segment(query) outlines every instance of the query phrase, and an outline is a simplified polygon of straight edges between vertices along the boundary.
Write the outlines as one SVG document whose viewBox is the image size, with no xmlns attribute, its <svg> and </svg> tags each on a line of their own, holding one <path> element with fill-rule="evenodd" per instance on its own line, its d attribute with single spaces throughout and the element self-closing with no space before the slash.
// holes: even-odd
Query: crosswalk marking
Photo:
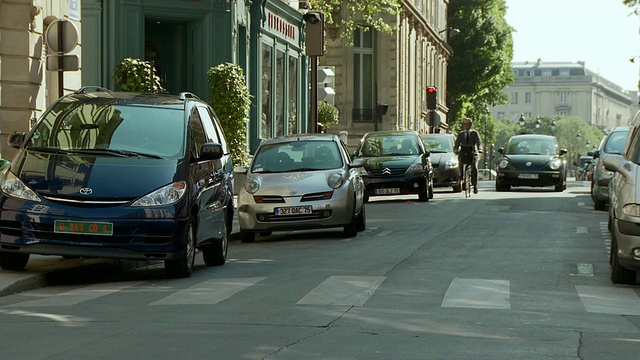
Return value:
<svg viewBox="0 0 640 360">
<path fill-rule="evenodd" d="M 150 305 L 176 305 L 180 304 L 195 305 L 209 305 L 216 304 L 231 297 L 238 292 L 247 288 L 265 279 L 264 277 L 253 277 L 251 278 L 236 278 L 214 279 L 200 283 L 189 288 L 179 291 L 160 300 L 151 303 Z"/>
<path fill-rule="evenodd" d="M 576 289 L 583 304 L 587 312 L 604 314 L 627 315 L 640 315 L 640 299 L 632 288 L 608 287 L 603 287 L 581 286 L 576 285 Z"/>
<path fill-rule="evenodd" d="M 315 288 L 299 301 L 297 304 L 302 305 L 316 305 L 361 306 L 365 303 L 382 283 L 386 278 L 382 276 L 332 276 Z"/>
<path fill-rule="evenodd" d="M 4 307 L 33 307 L 56 306 L 70 306 L 111 294 L 127 288 L 141 284 L 144 281 L 139 281 L 135 282 L 128 282 L 97 284 L 92 285 L 39 299 L 22 302 L 15 304 L 7 305 Z"/>
<path fill-rule="evenodd" d="M 510 309 L 510 282 L 503 280 L 469 279 L 455 278 L 450 285 L 440 307 L 472 308 L 505 309 Z"/>
</svg>

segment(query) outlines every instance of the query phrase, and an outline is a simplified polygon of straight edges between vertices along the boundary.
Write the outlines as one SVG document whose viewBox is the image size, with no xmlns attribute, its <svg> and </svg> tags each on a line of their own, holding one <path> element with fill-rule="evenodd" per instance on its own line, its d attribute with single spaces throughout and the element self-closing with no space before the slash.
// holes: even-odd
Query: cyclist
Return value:
<svg viewBox="0 0 640 360">
<path fill-rule="evenodd" d="M 482 152 L 482 144 L 480 136 L 478 132 L 472 128 L 473 122 L 471 118 L 465 118 L 463 121 L 463 126 L 464 130 L 458 133 L 454 146 L 454 153 L 458 155 L 462 176 L 464 179 L 464 165 L 469 164 L 471 165 L 471 180 L 472 184 L 465 184 L 465 186 L 473 185 L 474 194 L 478 194 L 477 183 L 477 174 L 478 154 Z"/>
</svg>

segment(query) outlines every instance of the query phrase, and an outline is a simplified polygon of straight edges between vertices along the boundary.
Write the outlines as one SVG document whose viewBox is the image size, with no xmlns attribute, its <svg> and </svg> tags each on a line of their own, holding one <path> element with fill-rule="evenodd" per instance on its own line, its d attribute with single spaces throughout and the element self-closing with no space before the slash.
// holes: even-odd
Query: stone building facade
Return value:
<svg viewBox="0 0 640 360">
<path fill-rule="evenodd" d="M 497 106 L 491 109 L 492 115 L 498 119 L 505 118 L 517 121 L 522 114 L 526 118 L 533 118 L 537 116 L 574 116 L 579 117 L 604 130 L 617 126 L 628 125 L 638 108 L 638 93 L 634 91 L 627 91 L 600 75 L 588 69 L 584 62 L 544 62 L 539 60 L 535 62 L 515 62 L 511 64 L 515 77 L 515 82 L 503 90 L 509 97 L 509 104 Z"/>
</svg>

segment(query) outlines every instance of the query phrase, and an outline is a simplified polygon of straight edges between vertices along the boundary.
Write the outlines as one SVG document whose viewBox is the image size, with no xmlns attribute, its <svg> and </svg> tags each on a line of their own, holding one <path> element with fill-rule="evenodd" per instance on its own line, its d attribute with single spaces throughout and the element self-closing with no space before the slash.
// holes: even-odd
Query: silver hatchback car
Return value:
<svg viewBox="0 0 640 360">
<path fill-rule="evenodd" d="M 356 169 L 363 166 L 364 160 L 351 160 L 346 146 L 337 136 L 328 134 L 304 134 L 283 136 L 265 140 L 256 151 L 249 169 L 237 169 L 247 174 L 247 179 L 238 196 L 238 213 L 239 225 L 243 242 L 254 242 L 256 234 L 267 237 L 274 231 L 283 231 L 343 227 L 345 236 L 352 237 L 366 228 L 363 179 Z"/>
</svg>

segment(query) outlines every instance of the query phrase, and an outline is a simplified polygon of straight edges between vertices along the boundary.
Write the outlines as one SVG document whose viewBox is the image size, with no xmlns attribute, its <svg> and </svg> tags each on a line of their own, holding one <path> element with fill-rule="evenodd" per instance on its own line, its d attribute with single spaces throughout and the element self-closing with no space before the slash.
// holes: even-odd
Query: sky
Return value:
<svg viewBox="0 0 640 360">
<path fill-rule="evenodd" d="M 513 34 L 514 46 L 514 62 L 534 62 L 538 59 L 551 62 L 571 62 L 584 61 L 587 69 L 599 74 L 604 78 L 620 86 L 625 90 L 638 90 L 638 82 L 640 70 L 640 37 L 639 33 L 640 19 L 637 15 L 632 15 L 633 9 L 624 6 L 621 0 L 506 0 L 507 9 L 506 22 L 516 30 Z M 628 60 L 635 57 L 635 64 Z"/>
</svg>

